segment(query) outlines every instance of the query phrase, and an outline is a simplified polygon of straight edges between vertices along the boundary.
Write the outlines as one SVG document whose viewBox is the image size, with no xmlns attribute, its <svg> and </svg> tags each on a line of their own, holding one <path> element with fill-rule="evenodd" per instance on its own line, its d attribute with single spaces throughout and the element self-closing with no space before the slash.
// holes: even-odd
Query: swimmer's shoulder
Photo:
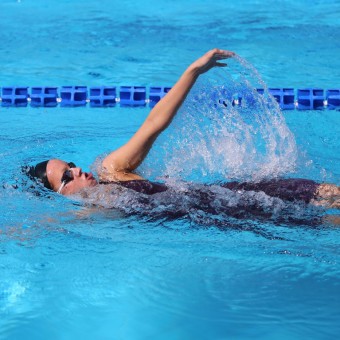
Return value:
<svg viewBox="0 0 340 340">
<path fill-rule="evenodd" d="M 168 190 L 168 188 L 165 184 L 161 183 L 153 182 L 143 179 L 140 177 L 142 179 L 136 179 L 136 177 L 130 177 L 133 179 L 128 180 L 126 176 L 123 180 L 117 180 L 115 177 L 115 180 L 110 180 L 112 178 L 108 178 L 109 180 L 104 180 L 100 179 L 99 184 L 106 184 L 104 185 L 111 184 L 118 185 L 135 191 L 141 193 L 148 195 L 152 195 L 158 193 L 163 192 Z"/>
<path fill-rule="evenodd" d="M 102 171 L 99 175 L 99 183 L 103 183 L 107 184 L 108 183 L 112 183 L 128 181 L 135 181 L 139 180 L 144 181 L 145 179 L 139 175 L 134 173 L 120 172 L 121 171 L 110 172 Z"/>
</svg>

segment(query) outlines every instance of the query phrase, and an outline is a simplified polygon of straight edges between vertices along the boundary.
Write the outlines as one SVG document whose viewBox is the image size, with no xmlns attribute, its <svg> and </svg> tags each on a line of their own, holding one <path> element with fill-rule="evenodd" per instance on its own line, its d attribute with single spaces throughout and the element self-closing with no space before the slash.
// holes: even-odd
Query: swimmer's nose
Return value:
<svg viewBox="0 0 340 340">
<path fill-rule="evenodd" d="M 80 177 L 82 174 L 82 169 L 79 167 L 75 167 L 70 169 L 73 173 L 75 176 Z"/>
</svg>

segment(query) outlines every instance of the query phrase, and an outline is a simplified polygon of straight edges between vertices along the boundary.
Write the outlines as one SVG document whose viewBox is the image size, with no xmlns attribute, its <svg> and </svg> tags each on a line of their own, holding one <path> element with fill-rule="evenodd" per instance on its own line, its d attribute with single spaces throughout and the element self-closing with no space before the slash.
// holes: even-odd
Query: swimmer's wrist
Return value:
<svg viewBox="0 0 340 340">
<path fill-rule="evenodd" d="M 195 78 L 197 78 L 201 73 L 200 68 L 196 66 L 193 64 L 189 66 L 185 72 L 186 73 L 194 77 Z"/>
</svg>

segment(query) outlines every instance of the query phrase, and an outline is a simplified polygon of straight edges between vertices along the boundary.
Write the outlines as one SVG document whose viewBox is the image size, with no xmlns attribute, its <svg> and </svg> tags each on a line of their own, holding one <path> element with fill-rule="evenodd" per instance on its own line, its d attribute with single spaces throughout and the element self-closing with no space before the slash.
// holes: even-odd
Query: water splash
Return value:
<svg viewBox="0 0 340 340">
<path fill-rule="evenodd" d="M 297 150 L 294 137 L 286 124 L 282 113 L 275 99 L 269 93 L 266 85 L 254 67 L 243 59 L 237 56 L 232 62 L 228 70 L 214 69 L 200 78 L 194 87 L 169 128 L 160 138 L 141 168 L 142 174 L 147 178 L 155 178 L 160 177 L 208 182 L 217 181 L 225 181 L 230 179 L 255 181 L 268 177 L 277 177 L 292 172 L 295 168 L 297 157 Z M 235 105 L 234 99 L 242 97 L 240 105 Z M 265 89 L 263 94 L 257 93 L 256 88 Z"/>
</svg>

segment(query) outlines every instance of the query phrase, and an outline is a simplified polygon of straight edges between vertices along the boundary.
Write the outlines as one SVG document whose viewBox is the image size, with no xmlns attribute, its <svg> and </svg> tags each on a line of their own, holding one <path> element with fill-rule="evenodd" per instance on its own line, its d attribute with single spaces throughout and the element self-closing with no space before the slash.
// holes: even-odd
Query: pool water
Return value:
<svg viewBox="0 0 340 340">
<path fill-rule="evenodd" d="M 95 208 L 80 201 L 46 193 L 37 195 L 21 171 L 21 166 L 56 157 L 79 164 L 86 171 L 91 170 L 96 157 L 118 147 L 127 140 L 148 115 L 149 108 L 116 108 L 107 109 L 79 108 L 0 108 L 1 138 L 0 239 L 0 338 L 7 339 L 117 339 L 192 339 L 250 338 L 267 339 L 334 339 L 339 334 L 340 286 L 338 209 L 315 209 L 302 204 L 287 204 L 261 196 L 247 197 L 272 214 L 268 219 L 250 214 L 238 220 L 225 214 L 213 215 L 193 206 L 185 215 L 172 219 L 166 214 L 172 207 L 168 197 L 151 198 L 153 210 L 134 208 L 128 210 L 103 204 Z M 340 65 L 340 46 L 336 43 L 340 28 L 338 2 L 276 1 L 259 2 L 205 1 L 169 2 L 161 1 L 55 1 L 3 0 L 0 5 L 1 34 L 0 59 L 1 65 L 0 86 L 23 85 L 31 86 L 44 85 L 172 85 L 188 64 L 207 50 L 216 46 L 233 50 L 256 67 L 268 86 L 339 88 Z M 232 78 L 242 66 L 236 61 L 230 61 L 230 71 L 216 70 L 200 80 L 170 128 L 160 139 L 140 171 L 152 179 L 170 181 L 193 181 L 195 185 L 271 174 L 289 177 L 301 177 L 340 185 L 339 149 L 340 119 L 339 111 L 287 111 L 281 114 L 270 102 L 267 110 L 226 108 L 211 109 L 209 96 L 213 93 L 211 82 L 222 80 L 227 87 L 239 84 L 247 91 L 246 81 Z M 247 150 L 255 150 L 256 158 L 247 157 Z M 128 194 L 125 199 L 138 203 L 138 199 Z M 220 198 L 232 200 L 236 197 L 223 194 Z M 225 162 L 226 149 L 233 157 Z M 277 146 L 272 154 L 268 151 L 274 142 Z M 252 137 L 244 141 L 247 130 Z M 199 156 L 194 152 L 199 142 Z M 250 80 L 259 80 L 253 73 Z"/>
</svg>

